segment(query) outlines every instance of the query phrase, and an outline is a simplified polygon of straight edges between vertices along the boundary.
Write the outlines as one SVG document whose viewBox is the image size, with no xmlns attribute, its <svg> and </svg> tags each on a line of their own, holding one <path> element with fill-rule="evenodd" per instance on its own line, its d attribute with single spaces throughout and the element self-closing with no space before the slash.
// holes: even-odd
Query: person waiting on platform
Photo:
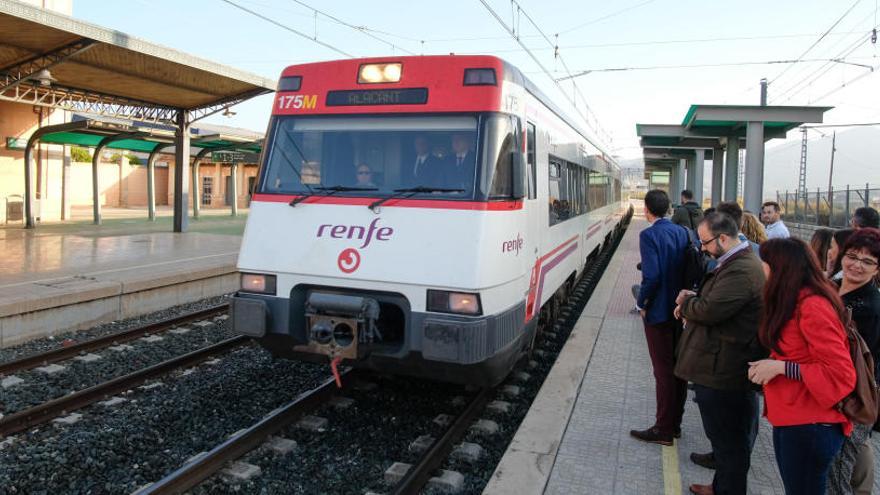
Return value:
<svg viewBox="0 0 880 495">
<path fill-rule="evenodd" d="M 675 306 L 674 297 L 683 287 L 684 253 L 689 240 L 686 230 L 677 226 L 665 218 L 670 206 L 668 195 L 663 190 L 651 190 L 645 196 L 644 214 L 651 226 L 639 234 L 639 249 L 641 256 L 642 281 L 638 288 L 636 305 L 642 317 L 655 380 L 656 406 L 655 423 L 647 430 L 630 430 L 631 436 L 642 441 L 671 446 L 675 437 L 680 435 L 682 418 L 687 391 L 685 381 L 678 378 L 673 374 L 675 347 L 682 329 L 672 313 Z"/>
<path fill-rule="evenodd" d="M 761 214 L 762 220 L 766 227 L 766 231 L 768 239 L 781 238 L 785 238 L 790 237 L 790 233 L 781 218 L 781 209 L 778 203 L 773 201 L 768 201 L 762 204 Z"/>
<path fill-rule="evenodd" d="M 828 254 L 831 244 L 834 232 L 832 229 L 820 228 L 815 231 L 812 236 L 810 242 L 811 248 L 816 255 L 820 266 L 827 275 Z"/>
<path fill-rule="evenodd" d="M 694 196 L 692 191 L 686 189 L 681 191 L 681 205 L 676 208 L 671 219 L 672 223 L 688 228 L 695 232 L 697 226 L 702 220 L 704 215 L 700 206 L 693 199 Z"/>
<path fill-rule="evenodd" d="M 851 229 L 842 229 L 834 232 L 827 255 L 826 268 L 825 275 L 833 281 L 840 281 L 843 275 L 842 270 L 842 260 L 845 253 L 842 248 L 846 243 L 855 230 Z"/>
<path fill-rule="evenodd" d="M 880 230 L 873 228 L 862 228 L 850 236 L 843 248 L 842 269 L 843 273 L 838 292 L 844 304 L 852 313 L 852 320 L 870 350 L 875 363 L 880 362 L 880 292 L 875 281 L 878 274 L 878 262 L 880 262 Z M 853 493 L 857 495 L 871 494 L 874 482 L 874 461 L 873 448 L 869 442 L 872 426 L 866 425 L 854 424 L 852 434 L 845 439 L 840 452 L 834 461 L 829 472 L 828 493 L 832 495 L 841 495 Z M 875 377 L 880 377 L 875 368 Z"/>
<path fill-rule="evenodd" d="M 880 214 L 874 209 L 870 207 L 860 207 L 855 210 L 851 219 L 851 227 L 856 230 L 863 228 L 880 228 Z"/>
<path fill-rule="evenodd" d="M 763 385 L 766 415 L 773 428 L 773 442 L 777 465 L 787 494 L 816 495 L 826 494 L 829 468 L 840 451 L 845 437 L 852 433 L 853 425 L 836 405 L 856 387 L 856 375 L 844 326 L 846 309 L 837 289 L 823 274 L 816 258 L 807 244 L 796 238 L 769 239 L 762 245 L 763 265 L 768 281 L 764 291 L 764 305 L 759 336 L 761 342 L 771 350 L 770 358 L 749 363 L 748 377 L 754 384 Z"/>
<path fill-rule="evenodd" d="M 716 211 L 730 216 L 736 223 L 738 230 L 738 237 L 740 240 L 748 242 L 753 252 L 760 258 L 760 245 L 750 239 L 742 232 L 744 219 L 743 216 L 743 210 L 737 202 L 734 201 L 720 202 L 716 207 Z"/>
<path fill-rule="evenodd" d="M 356 187 L 371 188 L 376 188 L 375 182 L 374 184 L 373 179 L 373 175 L 369 165 L 362 163 L 356 167 Z"/>
<path fill-rule="evenodd" d="M 749 212 L 743 212 L 743 221 L 741 229 L 742 234 L 752 243 L 759 245 L 766 241 L 767 237 L 764 226 L 757 217 Z"/>
<path fill-rule="evenodd" d="M 716 469 L 711 485 L 692 484 L 689 491 L 701 495 L 724 494 L 746 495 L 752 450 L 758 429 L 758 397 L 746 374 L 750 363 L 768 355 L 757 339 L 761 308 L 761 297 L 765 278 L 760 261 L 750 248 L 749 243 L 739 239 L 737 224 L 730 216 L 717 211 L 705 217 L 698 227 L 698 234 L 702 249 L 717 260 L 716 268 L 704 277 L 699 294 L 686 290 L 681 291 L 676 299 L 675 315 L 685 321 L 685 329 L 678 347 L 675 373 L 679 378 L 692 382 L 704 429 L 713 450 Z"/>
</svg>

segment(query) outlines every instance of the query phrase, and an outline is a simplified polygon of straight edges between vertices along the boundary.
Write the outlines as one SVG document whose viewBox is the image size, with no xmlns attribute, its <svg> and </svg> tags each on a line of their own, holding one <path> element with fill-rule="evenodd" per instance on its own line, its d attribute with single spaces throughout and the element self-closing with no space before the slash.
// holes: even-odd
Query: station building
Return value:
<svg viewBox="0 0 880 495">
<path fill-rule="evenodd" d="M 28 140 L 35 132 L 46 127 L 87 119 L 138 126 L 142 123 L 72 111 L 55 106 L 0 99 L 0 225 L 24 225 L 26 219 L 25 196 L 25 154 Z M 70 220 L 72 208 L 93 206 L 91 157 L 95 148 L 73 144 L 53 144 L 39 140 L 32 153 L 32 213 L 36 223 Z M 190 175 L 192 198 L 199 203 L 195 208 L 230 208 L 235 190 L 237 208 L 248 207 L 257 171 L 259 153 L 252 150 L 218 150 L 207 154 L 199 160 L 198 171 Z M 110 144 L 101 152 L 97 168 L 99 188 L 98 196 L 101 206 L 124 208 L 143 208 L 148 206 L 148 152 L 126 149 Z M 154 162 L 155 205 L 160 207 L 174 204 L 175 149 L 171 145 L 156 156 Z M 191 163 L 200 150 L 197 143 L 198 138 L 212 135 L 230 137 L 240 141 L 262 141 L 262 133 L 239 128 L 197 122 L 189 128 L 193 146 L 190 150 Z M 21 5 L 38 7 L 65 16 L 72 16 L 74 0 L 20 0 Z M 30 78 L 49 88 L 67 70 L 64 66 L 53 66 Z M 5 52 L 0 69 L 9 61 L 20 63 L 31 55 L 23 50 L 17 53 L 17 46 L 0 44 L 0 51 Z M 233 161 L 236 169 L 236 187 L 232 187 Z M 173 137 L 174 128 L 169 126 L 163 130 Z M 96 77 L 108 77 L 96 72 Z M 161 124 L 151 124 L 161 130 Z"/>
</svg>

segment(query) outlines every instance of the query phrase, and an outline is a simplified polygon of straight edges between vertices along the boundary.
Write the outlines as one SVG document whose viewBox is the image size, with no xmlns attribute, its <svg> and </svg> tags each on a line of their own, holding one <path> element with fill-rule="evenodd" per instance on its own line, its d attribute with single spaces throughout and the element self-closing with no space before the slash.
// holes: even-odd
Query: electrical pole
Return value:
<svg viewBox="0 0 880 495">
<path fill-rule="evenodd" d="M 830 207 L 833 200 L 832 186 L 834 165 L 834 160 L 836 148 L 835 146 L 836 140 L 836 131 L 833 131 L 831 155 L 829 175 L 828 184 L 828 202 Z"/>
<path fill-rule="evenodd" d="M 796 193 L 795 200 L 796 208 L 802 198 L 804 202 L 804 216 L 806 213 L 807 200 L 806 187 L 807 151 L 807 127 L 801 127 L 802 136 L 801 151 L 800 164 L 798 180 L 798 187 Z"/>
</svg>

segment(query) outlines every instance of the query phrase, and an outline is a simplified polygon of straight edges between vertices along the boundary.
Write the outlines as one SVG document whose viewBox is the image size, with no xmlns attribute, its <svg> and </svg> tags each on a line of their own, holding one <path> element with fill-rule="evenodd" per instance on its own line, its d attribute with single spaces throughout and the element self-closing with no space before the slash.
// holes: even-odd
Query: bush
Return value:
<svg viewBox="0 0 880 495">
<path fill-rule="evenodd" d="M 130 153 L 124 155 L 127 158 L 130 165 L 140 165 L 141 163 L 140 159 L 136 156 Z M 109 162 L 114 163 L 118 163 L 123 155 L 122 153 L 114 153 L 109 157 Z"/>
<path fill-rule="evenodd" d="M 88 149 L 80 147 L 74 146 L 70 149 L 71 157 L 72 162 L 80 162 L 91 163 L 92 159 L 92 155 Z"/>
</svg>

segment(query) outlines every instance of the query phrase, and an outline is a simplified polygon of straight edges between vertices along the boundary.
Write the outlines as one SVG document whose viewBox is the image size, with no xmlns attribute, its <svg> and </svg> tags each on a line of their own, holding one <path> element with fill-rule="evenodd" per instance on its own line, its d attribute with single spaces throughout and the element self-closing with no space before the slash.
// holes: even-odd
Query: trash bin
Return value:
<svg viewBox="0 0 880 495">
<path fill-rule="evenodd" d="M 19 195 L 8 195 L 6 198 L 6 223 L 23 221 L 23 215 L 24 207 L 23 196 Z"/>
</svg>

